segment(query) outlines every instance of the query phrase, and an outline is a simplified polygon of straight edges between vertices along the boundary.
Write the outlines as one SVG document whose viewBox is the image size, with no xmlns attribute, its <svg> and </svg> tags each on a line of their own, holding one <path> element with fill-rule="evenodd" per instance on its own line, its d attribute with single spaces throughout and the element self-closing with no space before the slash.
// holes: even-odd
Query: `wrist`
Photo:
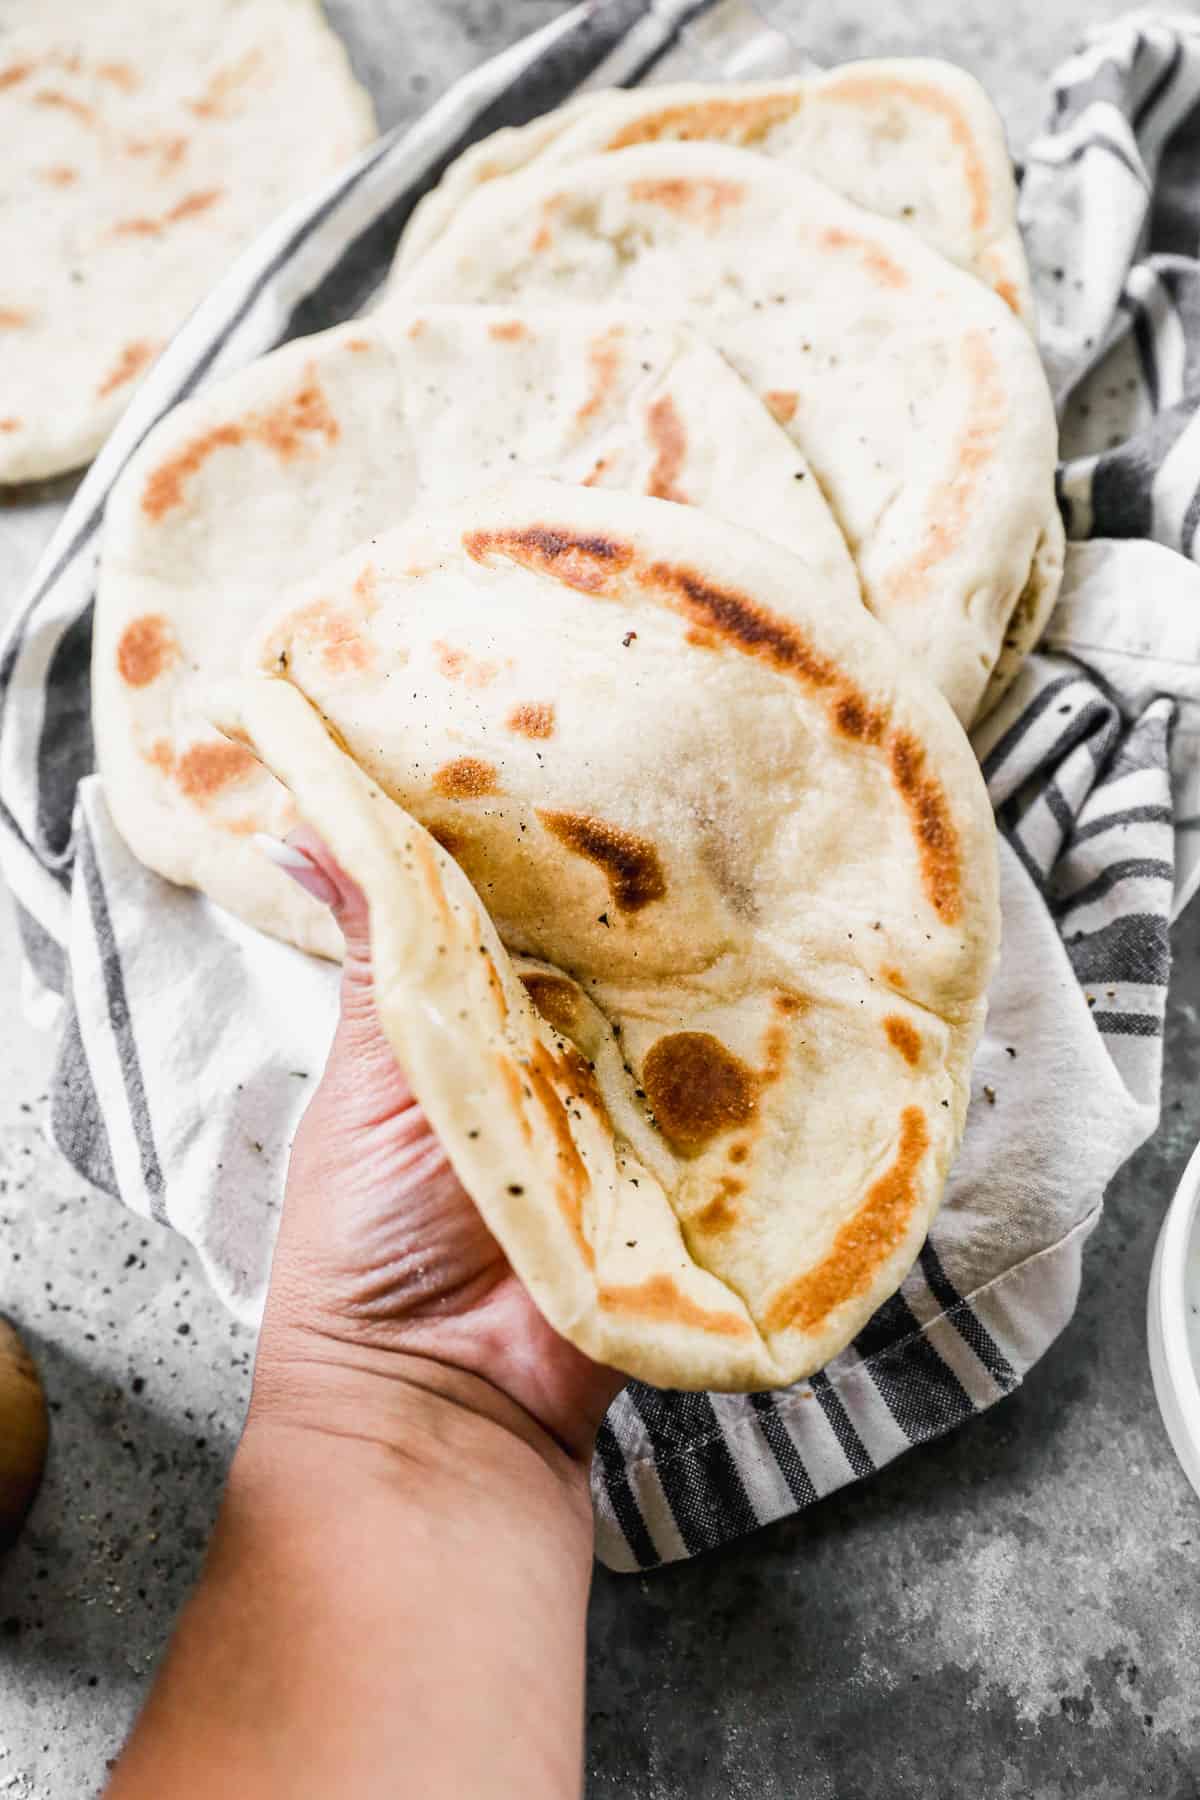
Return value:
<svg viewBox="0 0 1200 1800">
<path fill-rule="evenodd" d="M 369 1478 L 396 1492 L 409 1485 L 426 1492 L 476 1486 L 479 1471 L 486 1472 L 488 1493 L 501 1499 L 513 1489 L 537 1488 L 585 1517 L 591 1531 L 587 1456 L 562 1444 L 510 1395 L 479 1375 L 425 1355 L 290 1333 L 266 1337 L 261 1344 L 240 1456 L 283 1471 L 290 1460 L 327 1461 L 352 1479 Z"/>
</svg>

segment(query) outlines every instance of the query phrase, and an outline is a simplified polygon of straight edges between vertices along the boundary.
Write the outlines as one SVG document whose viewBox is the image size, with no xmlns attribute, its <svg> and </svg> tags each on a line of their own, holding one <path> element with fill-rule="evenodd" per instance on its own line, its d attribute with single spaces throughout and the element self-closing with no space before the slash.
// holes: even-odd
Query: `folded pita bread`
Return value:
<svg viewBox="0 0 1200 1800">
<path fill-rule="evenodd" d="M 0 16 L 0 154 L 4 191 L 0 214 L 0 482 L 22 481 L 71 469 L 93 456 L 159 349 L 241 249 L 289 203 L 318 186 L 375 135 L 372 107 L 315 0 L 124 0 L 120 5 L 66 0 L 5 0 Z"/>
<path fill-rule="evenodd" d="M 215 717 L 270 766 L 370 900 L 377 1007 L 387 1035 L 467 1188 L 546 1317 L 587 1353 L 660 1385 L 738 1389 L 777 1386 L 821 1367 L 899 1283 L 924 1238 L 964 1124 L 969 1067 L 997 943 L 995 832 L 970 745 L 944 702 L 900 660 L 879 626 L 803 581 L 789 553 L 690 508 L 549 484 L 516 484 L 431 523 L 388 534 L 293 591 L 262 643 L 262 674 L 217 697 Z"/>
<path fill-rule="evenodd" d="M 657 144 L 494 179 L 461 207 L 448 229 L 416 263 L 397 272 L 387 304 L 460 301 L 636 304 L 692 319 L 765 401 L 808 457 L 855 557 L 866 603 L 944 693 L 964 723 L 976 717 L 1015 616 L 1023 643 L 1037 633 L 1052 607 L 1061 573 L 1063 535 L 1054 494 L 1056 425 L 1045 378 L 1032 339 L 995 295 L 919 242 L 914 234 L 859 208 L 794 168 L 742 150 L 704 144 Z"/>
<path fill-rule="evenodd" d="M 286 831 L 291 816 L 286 793 L 214 734 L 197 707 L 197 692 L 237 667 L 245 647 L 288 585 L 379 531 L 517 471 L 689 501 L 769 535 L 797 551 L 796 576 L 848 610 L 861 611 L 858 582 L 848 551 L 800 452 L 723 360 L 687 328 L 583 308 L 548 313 L 480 308 L 423 308 L 418 314 L 393 310 L 287 346 L 179 406 L 153 432 L 118 482 L 108 503 L 95 627 L 93 696 L 98 759 L 113 817 L 138 857 L 168 878 L 200 888 L 249 921 L 314 951 L 337 956 L 341 941 L 327 914 L 256 854 L 249 840 L 255 831 Z M 463 664 L 464 682 L 483 678 Z"/>
<path fill-rule="evenodd" d="M 932 247 L 992 287 L 1032 330 L 1034 316 L 1029 277 L 1017 224 L 1015 185 L 1001 121 L 985 92 L 966 71 L 939 60 L 914 58 L 851 62 L 817 75 L 748 83 L 688 84 L 588 93 L 523 127 L 502 129 L 465 152 L 417 207 L 402 237 L 397 262 L 408 267 L 446 231 L 460 206 L 483 184 L 532 164 L 560 166 L 581 156 L 655 142 L 706 141 L 750 149 L 805 172 L 867 209 L 904 224 Z"/>
</svg>

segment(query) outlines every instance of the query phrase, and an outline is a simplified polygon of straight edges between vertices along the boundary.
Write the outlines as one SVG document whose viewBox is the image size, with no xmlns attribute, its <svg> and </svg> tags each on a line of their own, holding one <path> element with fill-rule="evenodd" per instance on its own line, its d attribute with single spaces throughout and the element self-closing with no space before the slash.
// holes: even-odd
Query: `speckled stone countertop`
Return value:
<svg viewBox="0 0 1200 1800">
<path fill-rule="evenodd" d="M 1078 1316 L 1021 1390 L 954 1436 L 905 1457 L 873 1480 L 726 1552 L 643 1580 L 597 1573 L 591 1620 L 589 1794 L 645 1800 L 932 1800 L 978 1793 L 987 1800 L 1183 1800 L 1200 1795 L 1200 1511 L 1175 1463 L 1154 1405 L 1143 1335 L 1146 1287 L 1156 1226 L 1200 1129 L 1200 910 L 1177 928 L 1162 1129 L 1116 1179 L 1086 1259 Z M 51 1047 L 18 1018 L 15 936 L 6 910 L 0 920 L 0 955 L 10 1000 L 0 1054 L 0 1301 L 26 1332 L 42 1367 L 54 1418 L 49 1474 L 22 1542 L 0 1567 L 0 1795 L 22 1800 L 76 1800 L 96 1792 L 135 1712 L 178 1605 L 196 1574 L 248 1392 L 253 1342 L 216 1306 L 186 1249 L 82 1186 L 44 1141 L 40 1121 Z M 819 7 L 778 0 L 769 6 L 824 63 L 866 54 L 929 52 L 953 57 L 980 75 L 1000 104 L 1018 155 L 1039 123 L 1047 74 L 1090 21 L 1124 11 L 1118 0 L 915 0 L 905 9 L 856 0 Z M 469 65 L 565 9 L 555 0 L 328 0 L 386 125 L 414 115 Z M 0 567 L 0 610 L 13 605 L 24 569 Z M 17 562 L 37 554 L 35 527 Z"/>
</svg>

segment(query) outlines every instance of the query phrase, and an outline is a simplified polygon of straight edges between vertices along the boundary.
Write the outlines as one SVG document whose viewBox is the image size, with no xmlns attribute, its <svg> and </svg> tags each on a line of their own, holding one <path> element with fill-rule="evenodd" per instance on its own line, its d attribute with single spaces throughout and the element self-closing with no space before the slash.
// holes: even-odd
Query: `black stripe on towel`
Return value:
<svg viewBox="0 0 1200 1800">
<path fill-rule="evenodd" d="M 40 985 L 58 995 L 64 994 L 67 979 L 65 950 L 43 927 L 40 922 L 17 900 L 14 905 L 23 951 Z"/>
<path fill-rule="evenodd" d="M 630 1383 L 629 1394 L 649 1433 L 658 1477 L 687 1550 L 692 1555 L 754 1529 L 760 1523 L 726 1443 L 712 1404 L 707 1394 L 657 1390 L 637 1381 Z"/>
<path fill-rule="evenodd" d="M 798 1507 L 805 1507 L 817 1499 L 817 1491 L 792 1439 L 779 1415 L 775 1397 L 769 1393 L 754 1393 L 749 1396 L 751 1404 L 758 1416 L 759 1425 L 784 1480 Z"/>
<path fill-rule="evenodd" d="M 655 1567 L 661 1562 L 661 1557 L 647 1528 L 629 1480 L 628 1470 L 618 1441 L 611 1427 L 605 1421 L 596 1436 L 595 1451 L 602 1468 L 605 1489 L 615 1516 L 638 1566 L 643 1569 Z"/>
<path fill-rule="evenodd" d="M 875 1467 L 874 1461 L 854 1426 L 842 1401 L 825 1374 L 821 1372 L 813 1376 L 811 1386 L 831 1428 L 854 1474 L 859 1477 L 872 1473 Z"/>
<path fill-rule="evenodd" d="M 131 1019 L 119 951 L 116 944 L 101 876 L 88 830 L 84 825 L 77 836 L 77 863 L 83 878 L 105 986 L 111 1030 L 116 1044 L 131 1121 L 138 1147 L 141 1172 L 153 1215 L 160 1223 L 167 1223 L 163 1201 L 164 1181 L 155 1143 L 138 1050 Z"/>
<path fill-rule="evenodd" d="M 54 1142 L 74 1169 L 101 1190 L 116 1198 L 118 1186 L 112 1159 L 110 1141 L 80 1033 L 79 1021 L 70 995 L 55 1062 L 51 1093 L 50 1131 Z"/>
<path fill-rule="evenodd" d="M 899 1292 L 882 1306 L 855 1340 L 855 1348 L 869 1366 L 870 1375 L 901 1430 L 914 1443 L 933 1438 L 975 1413 L 975 1408 L 959 1380 L 921 1331 L 920 1324 Z"/>
<path fill-rule="evenodd" d="M 77 785 L 95 766 L 91 718 L 91 661 L 93 613 L 90 606 L 67 627 L 54 650 L 44 680 L 45 705 L 37 755 L 37 826 L 44 854 L 60 858 L 68 853 Z"/>
<path fill-rule="evenodd" d="M 1010 1362 L 986 1327 L 963 1298 L 946 1273 L 931 1240 L 927 1240 L 920 1254 L 920 1266 L 931 1291 L 960 1335 L 1000 1387 L 1007 1390 L 1017 1385 L 1017 1376 Z"/>
</svg>

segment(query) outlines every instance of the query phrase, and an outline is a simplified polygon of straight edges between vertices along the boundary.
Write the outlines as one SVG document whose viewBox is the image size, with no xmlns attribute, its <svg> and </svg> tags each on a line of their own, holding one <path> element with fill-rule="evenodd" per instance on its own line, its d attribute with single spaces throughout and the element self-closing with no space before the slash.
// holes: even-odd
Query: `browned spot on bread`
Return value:
<svg viewBox="0 0 1200 1800">
<path fill-rule="evenodd" d="M 798 1016 L 808 1011 L 812 1004 L 808 997 L 790 990 L 779 990 L 772 997 L 772 1003 L 775 1009 L 784 1016 Z"/>
<path fill-rule="evenodd" d="M 742 184 L 721 180 L 674 177 L 670 178 L 642 178 L 631 183 L 629 193 L 635 203 L 656 205 L 685 216 L 697 218 L 711 228 L 716 225 L 725 209 L 740 202 L 744 195 Z"/>
<path fill-rule="evenodd" d="M 376 571 L 374 565 L 368 561 L 360 570 L 353 583 L 353 592 L 359 603 L 364 616 L 372 616 L 378 609 L 379 604 L 376 586 Z"/>
<path fill-rule="evenodd" d="M 429 895 L 438 914 L 440 929 L 450 936 L 455 935 L 457 929 L 454 915 L 447 897 L 438 860 L 425 834 L 416 832 L 411 841 L 411 853 L 418 865 Z M 503 988 L 490 955 L 484 951 L 483 959 L 490 988 L 497 1007 L 498 1018 L 502 1025 L 507 1019 L 508 1010 Z M 337 735 L 325 720 L 325 728 L 337 742 Z"/>
<path fill-rule="evenodd" d="M 306 381 L 292 399 L 261 415 L 252 415 L 247 427 L 251 436 L 268 447 L 284 461 L 299 453 L 307 436 L 320 435 L 331 445 L 339 439 L 340 428 L 310 365 Z"/>
<path fill-rule="evenodd" d="M 185 796 L 199 804 L 205 803 L 230 784 L 243 779 L 259 766 L 254 756 L 240 745 L 222 740 L 215 742 L 194 744 L 178 758 L 174 777 Z"/>
<path fill-rule="evenodd" d="M 685 634 L 685 641 L 695 647 L 707 649 L 717 649 L 720 645 L 720 639 L 711 631 L 700 627 L 690 626 Z"/>
<path fill-rule="evenodd" d="M 196 191 L 185 196 L 164 214 L 156 218 L 144 216 L 120 221 L 112 228 L 115 236 L 158 236 L 170 225 L 206 212 L 223 197 L 225 190 L 220 187 Z"/>
<path fill-rule="evenodd" d="M 529 739 L 543 740 L 552 737 L 555 729 L 555 705 L 549 702 L 527 702 L 516 705 L 508 714 L 506 722 L 509 729 Z"/>
<path fill-rule="evenodd" d="M 745 1140 L 734 1142 L 728 1149 L 728 1159 L 731 1164 L 740 1165 L 746 1161 L 750 1152 L 750 1146 Z"/>
<path fill-rule="evenodd" d="M 575 984 L 566 978 L 542 972 L 531 972 L 520 977 L 533 1004 L 542 1017 L 557 1031 L 565 1037 L 570 1037 L 576 1025 L 576 1007 L 579 996 Z"/>
<path fill-rule="evenodd" d="M 560 1172 L 556 1196 L 586 1265 L 594 1268 L 594 1252 L 583 1231 L 582 1202 L 588 1188 L 587 1171 L 571 1133 L 569 1116 L 555 1085 L 556 1065 L 544 1045 L 536 1044 L 527 1066 L 529 1081 L 555 1140 Z"/>
<path fill-rule="evenodd" d="M 185 135 L 172 133 L 157 133 L 141 137 L 131 137 L 125 140 L 124 150 L 131 156 L 157 156 L 161 159 L 164 172 L 177 166 L 186 152 L 189 140 Z"/>
<path fill-rule="evenodd" d="M 777 1022 L 767 1026 L 762 1045 L 763 1065 L 760 1075 L 760 1082 L 765 1086 L 779 1079 L 785 1067 L 789 1041 L 786 1029 Z"/>
<path fill-rule="evenodd" d="M 504 1055 L 498 1055 L 496 1061 L 507 1092 L 510 1111 L 518 1122 L 524 1142 L 528 1145 L 532 1143 L 532 1128 L 526 1111 L 524 1089 L 520 1071 L 510 1058 Z"/>
<path fill-rule="evenodd" d="M 0 329 L 19 329 L 30 323 L 33 315 L 26 310 L 7 306 L 0 305 Z"/>
<path fill-rule="evenodd" d="M 247 52 L 236 62 L 216 71 L 207 84 L 203 92 L 196 100 L 186 102 L 188 109 L 197 117 L 204 118 L 229 117 L 237 108 L 238 90 L 253 76 L 263 61 L 262 52 L 256 48 Z"/>
<path fill-rule="evenodd" d="M 467 532 L 462 540 L 471 558 L 482 563 L 490 554 L 498 554 L 538 572 L 549 574 L 571 587 L 587 593 L 601 593 L 633 559 L 633 547 L 598 534 L 584 536 L 554 526 L 534 526 L 518 529 Z"/>
<path fill-rule="evenodd" d="M 537 816 L 549 832 L 576 854 L 595 863 L 603 872 L 613 901 L 621 912 L 634 913 L 663 898 L 667 890 L 659 856 L 653 844 L 628 830 L 585 814 L 539 809 Z"/>
<path fill-rule="evenodd" d="M 485 969 L 490 991 L 501 1022 L 507 1019 L 509 1010 L 504 988 L 494 961 L 488 956 L 485 960 Z M 442 907 L 446 912 L 446 903 L 439 882 L 439 891 L 442 895 Z"/>
<path fill-rule="evenodd" d="M 789 120 L 802 102 L 798 94 L 758 94 L 734 101 L 690 101 L 660 108 L 622 125 L 607 141 L 603 149 L 627 149 L 634 144 L 657 144 L 666 140 L 688 144 L 697 140 L 711 144 L 758 144 L 772 128 Z"/>
<path fill-rule="evenodd" d="M 687 452 L 687 438 L 684 426 L 671 396 L 664 394 L 654 401 L 647 411 L 648 435 L 657 455 L 650 472 L 647 490 L 648 495 L 688 505 L 688 498 L 677 483 Z"/>
<path fill-rule="evenodd" d="M 1020 297 L 1013 282 L 1003 277 L 993 277 L 991 284 L 997 294 L 1001 298 L 1014 314 L 1021 316 L 1021 306 Z"/>
<path fill-rule="evenodd" d="M 140 81 L 135 71 L 128 63 L 112 61 L 96 65 L 96 75 L 127 93 L 132 93 L 140 87 Z"/>
<path fill-rule="evenodd" d="M 468 652 L 435 639 L 431 647 L 433 651 L 438 672 L 447 679 L 457 681 L 470 688 L 481 689 L 491 684 L 499 673 L 501 665 L 497 662 L 473 658 Z"/>
<path fill-rule="evenodd" d="M 474 799 L 499 792 L 497 770 L 492 764 L 474 757 L 467 756 L 455 759 L 443 765 L 434 772 L 432 782 L 435 791 L 444 796 L 459 799 Z"/>
<path fill-rule="evenodd" d="M 886 708 L 871 706 L 862 694 L 852 688 L 848 688 L 832 702 L 831 711 L 834 728 L 842 735 L 872 745 L 882 742 L 889 722 Z"/>
<path fill-rule="evenodd" d="M 920 547 L 910 561 L 894 575 L 888 586 L 894 598 L 901 600 L 922 600 L 927 595 L 930 573 L 957 550 L 969 532 L 981 478 L 993 461 L 997 442 L 1009 409 L 1002 379 L 985 330 L 968 332 L 961 345 L 965 366 L 963 387 L 965 423 L 945 477 L 928 498 L 925 527 Z"/>
<path fill-rule="evenodd" d="M 168 739 L 160 738 L 155 741 L 147 751 L 143 752 L 144 760 L 168 777 L 173 771 L 175 762 L 174 752 Z"/>
<path fill-rule="evenodd" d="M 542 204 L 537 227 L 531 242 L 531 252 L 539 255 L 548 251 L 552 243 L 556 216 L 563 203 L 563 195 L 549 196 Z"/>
<path fill-rule="evenodd" d="M 836 100 L 845 100 L 863 107 L 865 111 L 881 112 L 880 103 L 892 99 L 902 99 L 921 109 L 939 115 L 948 126 L 952 143 L 962 159 L 963 171 L 971 201 L 971 226 L 980 231 L 987 225 L 990 211 L 990 189 L 985 160 L 967 118 L 953 98 L 935 84 L 879 74 L 849 74 L 836 79 L 824 87 L 824 98 Z"/>
<path fill-rule="evenodd" d="M 26 61 L 10 64 L 0 72 L 0 92 L 14 86 L 27 79 L 29 75 L 33 73 L 35 66 L 34 62 Z"/>
<path fill-rule="evenodd" d="M 820 1262 L 780 1290 L 767 1309 L 765 1325 L 768 1332 L 792 1328 L 811 1333 L 822 1326 L 830 1314 L 845 1301 L 866 1291 L 880 1268 L 901 1245 L 920 1196 L 917 1175 L 931 1140 L 927 1123 L 921 1108 L 911 1105 L 901 1112 L 899 1142 L 893 1162 L 868 1190 L 864 1200 L 851 1219 L 839 1229 L 828 1252 Z"/>
<path fill-rule="evenodd" d="M 907 288 L 909 279 L 907 273 L 868 238 L 840 227 L 833 227 L 822 231 L 820 241 L 823 247 L 834 250 L 849 250 L 860 255 L 868 270 L 883 286 L 893 289 Z"/>
<path fill-rule="evenodd" d="M 763 397 L 768 409 L 779 423 L 788 424 L 796 414 L 800 396 L 794 391 L 775 389 L 765 391 Z"/>
<path fill-rule="evenodd" d="M 882 979 L 891 987 L 899 991 L 905 990 L 907 984 L 903 972 L 894 966 L 883 966 L 880 971 Z"/>
<path fill-rule="evenodd" d="M 890 743 L 890 763 L 893 780 L 906 805 L 917 846 L 923 888 L 938 917 L 947 925 L 955 924 L 961 913 L 961 849 L 945 791 L 937 776 L 930 771 L 924 746 L 911 734 L 897 730 Z"/>
<path fill-rule="evenodd" d="M 78 170 L 71 165 L 61 164 L 53 164 L 45 167 L 38 172 L 40 179 L 48 185 L 61 188 L 73 185 L 78 179 Z"/>
<path fill-rule="evenodd" d="M 747 1124 L 757 1114 L 759 1079 L 753 1070 L 709 1032 L 679 1032 L 659 1038 L 646 1056 L 641 1079 L 658 1125 L 670 1142 L 686 1156 L 698 1154 L 714 1137 Z"/>
<path fill-rule="evenodd" d="M 0 418 L 0 433 L 10 434 L 15 432 L 21 428 L 21 419 L 11 415 Z"/>
<path fill-rule="evenodd" d="M 699 1227 L 706 1234 L 717 1235 L 729 1229 L 737 1223 L 741 1215 L 741 1210 L 736 1203 L 736 1196 L 744 1190 L 744 1183 L 724 1176 L 718 1183 L 714 1197 L 692 1217 L 688 1224 Z"/>
<path fill-rule="evenodd" d="M 208 211 L 223 195 L 224 191 L 221 187 L 202 190 L 197 190 L 182 198 L 164 217 L 169 222 L 174 222 Z"/>
<path fill-rule="evenodd" d="M 589 346 L 588 355 L 590 378 L 589 393 L 576 413 L 576 424 L 581 425 L 588 423 L 602 408 L 616 384 L 620 368 L 622 327 L 616 326 L 594 339 Z"/>
<path fill-rule="evenodd" d="M 668 106 L 624 124 L 607 142 L 605 149 L 613 150 L 660 141 L 717 141 L 745 147 L 759 142 L 777 125 L 790 119 L 798 109 L 801 100 L 797 94 L 759 94 L 745 99 L 714 99 Z"/>
<path fill-rule="evenodd" d="M 410 340 L 415 340 L 422 336 L 427 328 L 427 322 L 423 319 L 416 319 L 408 327 L 407 335 Z"/>
<path fill-rule="evenodd" d="M 563 1081 L 572 1097 L 583 1101 L 607 1127 L 610 1123 L 608 1112 L 591 1064 L 574 1045 L 568 1043 L 563 1047 L 558 1060 L 558 1065 Z"/>
<path fill-rule="evenodd" d="M 327 600 L 317 599 L 291 613 L 282 621 L 277 635 L 306 645 L 320 655 L 325 668 L 332 674 L 360 672 L 372 666 L 376 656 L 373 645 L 361 635 L 357 618 Z"/>
<path fill-rule="evenodd" d="M 815 687 L 827 687 L 839 678 L 838 667 L 815 651 L 797 626 L 762 607 L 745 594 L 717 587 L 686 566 L 659 562 L 638 574 L 642 585 L 658 588 L 670 596 L 675 609 L 700 627 L 712 630 L 720 639 Z"/>
<path fill-rule="evenodd" d="M 142 341 L 126 344 L 117 361 L 96 391 L 98 397 L 105 397 L 135 378 L 154 357 L 158 346 Z"/>
<path fill-rule="evenodd" d="M 919 1062 L 922 1049 L 922 1040 L 920 1034 L 910 1021 L 899 1015 L 892 1014 L 885 1017 L 883 1023 L 886 1036 L 891 1044 L 909 1065 L 915 1067 Z"/>
<path fill-rule="evenodd" d="M 600 484 L 613 459 L 606 456 L 599 456 L 592 469 L 582 484 L 586 487 L 593 487 Z"/>
<path fill-rule="evenodd" d="M 692 1300 L 668 1274 L 657 1274 L 638 1284 L 600 1287 L 598 1295 L 599 1305 L 606 1311 L 624 1313 L 649 1321 L 696 1328 L 718 1335 L 733 1337 L 753 1336 L 753 1327 L 737 1313 L 710 1311 Z"/>
<path fill-rule="evenodd" d="M 61 110 L 70 113 L 84 123 L 93 124 L 95 116 L 93 109 L 81 101 L 56 89 L 42 89 L 33 95 L 34 103 L 44 108 Z"/>
<path fill-rule="evenodd" d="M 264 413 L 249 413 L 242 419 L 209 428 L 163 461 L 147 478 L 141 505 L 148 517 L 157 520 L 184 502 L 187 483 L 216 451 L 252 442 L 262 444 L 286 462 L 301 452 L 313 437 L 322 437 L 329 446 L 338 440 L 341 430 L 310 365 L 304 383 L 293 396 Z"/>
<path fill-rule="evenodd" d="M 440 825 L 430 825 L 426 827 L 431 837 L 450 855 L 457 857 L 463 846 L 464 841 L 459 833 Z"/>
<path fill-rule="evenodd" d="M 139 617 L 126 626 L 117 644 L 116 659 L 119 675 L 130 686 L 138 688 L 149 685 L 176 661 L 180 654 L 178 642 L 168 621 L 161 613 Z"/>
<path fill-rule="evenodd" d="M 518 342 L 529 335 L 527 326 L 521 321 L 516 319 L 505 321 L 496 321 L 489 325 L 488 334 L 491 339 L 501 342 Z"/>
<path fill-rule="evenodd" d="M 344 348 L 353 353 L 362 353 L 370 350 L 371 346 L 369 339 L 359 337 L 345 339 Z"/>
</svg>

